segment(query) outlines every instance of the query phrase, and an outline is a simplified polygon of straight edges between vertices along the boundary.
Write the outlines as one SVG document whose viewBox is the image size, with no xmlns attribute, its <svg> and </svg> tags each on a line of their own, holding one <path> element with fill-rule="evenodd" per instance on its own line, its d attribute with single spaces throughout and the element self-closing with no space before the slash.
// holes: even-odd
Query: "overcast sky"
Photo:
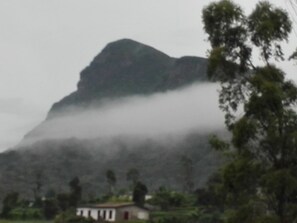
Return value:
<svg viewBox="0 0 297 223">
<path fill-rule="evenodd" d="M 171 56 L 178 57 L 185 55 L 205 56 L 208 46 L 201 21 L 201 9 L 211 1 L 189 0 L 74 0 L 0 0 L 0 26 L 1 30 L 0 43 L 0 151 L 17 143 L 23 135 L 43 120 L 52 104 L 76 89 L 80 71 L 95 57 L 107 43 L 122 38 L 130 38 L 152 46 L 166 53 Z M 287 0 L 271 0 L 271 2 L 287 9 L 297 18 Z M 257 0 L 241 1 L 237 0 L 247 11 L 251 10 Z M 288 52 L 296 47 L 296 29 L 292 36 L 291 45 L 285 47 Z M 283 67 L 290 73 L 295 72 L 296 68 L 286 63 Z"/>
</svg>

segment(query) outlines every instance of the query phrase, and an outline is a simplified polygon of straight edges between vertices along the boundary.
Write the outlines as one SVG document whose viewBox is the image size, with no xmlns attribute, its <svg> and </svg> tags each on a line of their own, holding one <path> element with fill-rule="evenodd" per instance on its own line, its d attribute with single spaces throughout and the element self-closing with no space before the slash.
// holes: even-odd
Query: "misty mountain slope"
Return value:
<svg viewBox="0 0 297 223">
<path fill-rule="evenodd" d="M 77 86 L 77 90 L 53 105 L 47 117 L 51 117 L 69 106 L 76 106 L 80 105 L 87 106 L 92 102 L 105 98 L 112 98 L 123 97 L 131 95 L 143 95 L 175 89 L 192 83 L 196 81 L 207 81 L 206 73 L 207 63 L 207 59 L 196 57 L 184 57 L 177 59 L 169 56 L 151 47 L 129 39 L 123 39 L 108 44 L 80 74 L 80 79 Z"/>
<path fill-rule="evenodd" d="M 217 84 L 208 82 L 206 73 L 207 63 L 206 59 L 195 57 L 172 58 L 153 48 L 132 40 L 124 39 L 109 44 L 94 59 L 89 66 L 81 72 L 77 90 L 53 105 L 46 120 L 26 135 L 23 141 L 15 149 L 0 154 L 0 180 L 5 183 L 0 185 L 0 197 L 8 191 L 14 190 L 20 192 L 23 196 L 32 197 L 37 174 L 42 174 L 43 187 L 42 194 L 51 188 L 57 191 L 65 190 L 70 179 L 77 175 L 81 180 L 85 196 L 92 194 L 97 195 L 106 192 L 105 171 L 113 168 L 118 178 L 118 189 L 128 187 L 125 177 L 126 171 L 130 168 L 138 168 L 141 174 L 141 178 L 148 186 L 152 190 L 160 186 L 165 186 L 181 190 L 183 186 L 182 169 L 180 160 L 183 155 L 192 159 L 194 167 L 193 178 L 196 188 L 204 185 L 208 177 L 221 165 L 222 160 L 218 153 L 212 150 L 208 143 L 209 135 L 215 132 L 222 132 L 224 125 L 224 117 L 218 107 Z"/>
<path fill-rule="evenodd" d="M 117 189 L 128 188 L 129 184 L 126 180 L 126 173 L 131 168 L 137 168 L 141 174 L 141 179 L 149 188 L 152 191 L 160 186 L 164 186 L 180 190 L 184 187 L 182 175 L 184 171 L 181 161 L 181 156 L 186 156 L 192 159 L 194 165 L 193 180 L 195 187 L 200 187 L 204 185 L 209 175 L 214 172 L 221 163 L 221 159 L 217 153 L 209 148 L 207 143 L 208 139 L 207 135 L 200 135 L 192 134 L 180 140 L 172 139 L 162 143 L 158 141 L 150 139 L 144 140 L 139 140 L 131 138 L 120 138 L 113 140 L 94 139 L 92 140 L 80 140 L 74 138 L 60 141 L 54 140 L 50 140 L 36 143 L 28 150 L 8 151 L 0 154 L 0 179 L 2 183 L 0 187 L 1 195 L 8 191 L 19 191 L 23 197 L 32 197 L 37 175 L 41 174 L 42 189 L 41 193 L 46 193 L 49 189 L 53 189 L 58 192 L 67 191 L 69 181 L 76 176 L 80 178 L 83 188 L 83 194 L 86 199 L 91 195 L 96 196 L 104 194 L 108 189 L 105 177 L 105 171 L 108 169 L 113 169 L 117 177 Z M 112 149 L 106 151 L 106 147 Z"/>
</svg>

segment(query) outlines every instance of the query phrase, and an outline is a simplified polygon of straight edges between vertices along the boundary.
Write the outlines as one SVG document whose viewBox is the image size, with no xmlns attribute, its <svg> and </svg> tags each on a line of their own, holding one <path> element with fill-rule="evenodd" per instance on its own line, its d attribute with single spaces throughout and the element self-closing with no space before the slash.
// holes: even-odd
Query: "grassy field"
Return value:
<svg viewBox="0 0 297 223">
<path fill-rule="evenodd" d="M 184 218 L 189 217 L 192 213 L 196 211 L 196 208 L 192 207 L 188 207 L 190 208 L 177 208 L 173 210 L 169 211 L 156 211 L 151 213 L 151 218 L 156 221 L 162 220 L 164 218 Z"/>
<path fill-rule="evenodd" d="M 0 223 L 53 223 L 53 221 L 39 220 L 6 220 L 0 219 Z"/>
</svg>

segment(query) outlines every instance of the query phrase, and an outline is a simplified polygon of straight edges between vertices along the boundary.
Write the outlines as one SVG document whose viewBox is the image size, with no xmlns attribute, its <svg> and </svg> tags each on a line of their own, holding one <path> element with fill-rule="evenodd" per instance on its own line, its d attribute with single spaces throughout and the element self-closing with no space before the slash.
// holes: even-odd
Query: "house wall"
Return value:
<svg viewBox="0 0 297 223">
<path fill-rule="evenodd" d="M 99 210 L 100 217 L 105 220 L 108 221 L 115 221 L 116 215 L 116 210 L 111 208 L 77 208 L 77 212 L 76 214 L 77 216 L 90 217 L 96 220 L 98 220 L 98 212 Z M 105 219 L 104 216 L 104 211 L 105 213 Z M 89 214 L 90 212 L 90 216 Z"/>
<path fill-rule="evenodd" d="M 149 212 L 147 210 L 134 206 L 126 206 L 128 207 L 123 207 L 117 208 L 116 215 L 116 220 L 119 221 L 124 220 L 125 212 L 126 212 L 130 213 L 127 215 L 129 216 L 128 220 L 148 220 L 149 218 Z"/>
</svg>

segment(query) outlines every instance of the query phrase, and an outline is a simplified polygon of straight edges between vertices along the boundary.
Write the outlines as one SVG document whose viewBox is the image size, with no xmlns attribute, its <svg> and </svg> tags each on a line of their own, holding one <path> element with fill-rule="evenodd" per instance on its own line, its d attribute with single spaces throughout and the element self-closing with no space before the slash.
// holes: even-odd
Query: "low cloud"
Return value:
<svg viewBox="0 0 297 223">
<path fill-rule="evenodd" d="M 162 93 L 154 94 L 150 96 L 134 96 L 106 102 L 98 108 L 87 109 L 77 108 L 72 108 L 72 112 L 67 111 L 67 114 L 62 114 L 57 118 L 52 119 L 43 123 L 27 137 L 26 142 L 38 141 L 46 139 L 65 139 L 74 137 L 80 139 L 107 138 L 119 137 L 123 136 L 145 138 L 160 139 L 169 136 L 180 136 L 192 133 L 210 134 L 224 128 L 224 118 L 223 114 L 218 107 L 218 84 L 212 83 L 199 83 L 183 89 Z"/>
</svg>

